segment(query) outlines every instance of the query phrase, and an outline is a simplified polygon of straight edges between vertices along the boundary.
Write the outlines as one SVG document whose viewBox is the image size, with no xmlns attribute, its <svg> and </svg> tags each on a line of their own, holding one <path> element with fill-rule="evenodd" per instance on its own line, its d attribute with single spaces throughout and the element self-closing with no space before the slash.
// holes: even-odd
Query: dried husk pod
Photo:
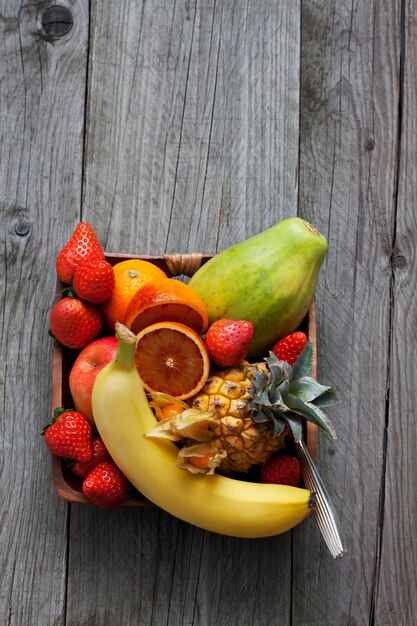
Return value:
<svg viewBox="0 0 417 626">
<path fill-rule="evenodd" d="M 218 424 L 212 412 L 203 412 L 197 409 L 186 408 L 186 410 L 168 419 L 161 421 L 153 430 L 146 434 L 147 437 L 160 438 L 167 439 L 178 442 L 184 439 L 191 439 L 198 442 L 206 442 L 211 440 L 215 435 L 214 430 Z"/>
<path fill-rule="evenodd" d="M 181 406 L 185 410 L 190 407 L 185 402 L 171 396 L 167 394 L 160 392 L 154 392 L 150 394 L 150 401 L 149 403 L 155 414 L 157 420 L 161 421 L 165 419 L 161 410 L 166 406 L 173 404 Z"/>
<path fill-rule="evenodd" d="M 205 442 L 201 443 L 185 446 L 179 450 L 176 464 L 180 469 L 184 469 L 193 474 L 200 474 L 213 475 L 217 467 L 219 467 L 224 459 L 227 455 L 226 451 L 215 446 L 214 442 Z M 207 459 L 206 467 L 198 467 L 190 460 Z"/>
</svg>

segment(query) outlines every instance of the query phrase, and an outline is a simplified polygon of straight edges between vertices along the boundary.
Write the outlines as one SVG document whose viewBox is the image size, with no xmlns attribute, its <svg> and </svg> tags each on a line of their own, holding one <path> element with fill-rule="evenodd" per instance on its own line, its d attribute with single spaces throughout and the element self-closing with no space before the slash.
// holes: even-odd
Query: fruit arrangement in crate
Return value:
<svg viewBox="0 0 417 626">
<path fill-rule="evenodd" d="M 44 430 L 45 443 L 53 454 L 53 479 L 58 495 L 71 502 L 92 503 L 105 508 L 127 505 L 157 505 L 175 516 L 201 528 L 228 535 L 246 537 L 270 536 L 286 531 L 306 518 L 314 506 L 314 495 L 302 485 L 294 443 L 306 433 L 307 446 L 314 457 L 319 426 L 333 439 L 336 435 L 324 409 L 337 401 L 335 390 L 316 381 L 314 293 L 321 265 L 327 251 L 327 242 L 315 227 L 299 218 L 288 218 L 263 232 L 213 256 L 200 254 L 155 256 L 105 254 L 90 224 L 81 222 L 57 258 L 57 300 L 50 314 L 50 330 L 55 339 L 53 358 L 53 420 Z M 178 280 L 182 275 L 191 277 L 188 283 Z"/>
</svg>

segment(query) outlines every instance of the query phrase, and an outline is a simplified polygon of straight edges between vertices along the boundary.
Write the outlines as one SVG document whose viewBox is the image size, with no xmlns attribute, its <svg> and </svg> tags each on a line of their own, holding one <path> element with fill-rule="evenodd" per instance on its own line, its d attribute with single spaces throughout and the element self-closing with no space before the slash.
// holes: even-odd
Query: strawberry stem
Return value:
<svg viewBox="0 0 417 626">
<path fill-rule="evenodd" d="M 64 297 L 77 298 L 77 296 L 74 290 L 72 285 L 66 285 L 62 291 L 63 298 Z"/>
<path fill-rule="evenodd" d="M 57 407 L 56 409 L 55 407 L 53 414 L 52 423 L 55 423 L 59 416 L 64 413 L 67 412 L 75 410 L 71 408 L 67 409 L 63 407 Z"/>
<path fill-rule="evenodd" d="M 67 409 L 66 409 L 62 407 L 58 407 L 54 409 L 51 421 L 46 425 L 43 428 L 41 432 L 41 436 L 44 436 L 48 428 L 56 422 L 60 415 L 66 412 L 75 410 L 71 408 Z"/>
</svg>

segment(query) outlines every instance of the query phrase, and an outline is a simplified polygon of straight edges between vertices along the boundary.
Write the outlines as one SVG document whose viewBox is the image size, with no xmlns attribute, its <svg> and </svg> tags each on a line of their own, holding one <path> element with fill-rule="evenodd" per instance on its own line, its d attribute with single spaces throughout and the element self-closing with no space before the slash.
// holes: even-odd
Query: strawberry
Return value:
<svg viewBox="0 0 417 626">
<path fill-rule="evenodd" d="M 84 481 L 82 487 L 83 493 L 96 505 L 100 507 L 109 509 L 118 507 L 127 499 L 130 485 L 126 478 L 113 461 L 107 461 L 98 464 L 88 475 Z"/>
<path fill-rule="evenodd" d="M 64 247 L 59 253 L 56 262 L 56 267 L 57 273 L 62 282 L 67 284 L 71 284 L 75 270 L 86 259 L 104 259 L 104 253 L 100 244 L 91 226 L 85 222 L 80 222 L 76 227 L 72 236 Z"/>
<path fill-rule="evenodd" d="M 272 346 L 271 350 L 277 357 L 279 359 L 288 363 L 293 366 L 306 345 L 308 341 L 305 333 L 298 331 L 283 338 Z"/>
<path fill-rule="evenodd" d="M 267 483 L 288 485 L 296 487 L 300 484 L 301 473 L 300 470 L 300 464 L 297 458 L 293 456 L 285 454 L 281 454 L 270 458 L 266 465 L 260 469 L 260 478 L 262 483 Z"/>
<path fill-rule="evenodd" d="M 51 424 L 46 427 L 43 432 L 45 442 L 49 450 L 58 457 L 84 462 L 89 461 L 93 455 L 92 438 L 92 432 L 89 420 L 82 414 L 73 410 L 66 410 L 62 408 L 57 408 L 54 412 Z"/>
<path fill-rule="evenodd" d="M 101 304 L 110 298 L 113 292 L 115 284 L 115 278 L 113 268 L 108 262 L 102 259 L 89 259 L 82 262 L 75 271 L 73 279 L 73 290 L 78 297 L 92 304 Z"/>
<path fill-rule="evenodd" d="M 95 306 L 72 297 L 65 297 L 56 303 L 50 314 L 50 329 L 52 334 L 58 342 L 67 347 L 73 349 L 82 349 L 96 337 L 100 331 L 102 323 L 99 311 Z"/>
<path fill-rule="evenodd" d="M 92 437 L 92 456 L 90 460 L 85 462 L 77 461 L 71 465 L 71 471 L 80 479 L 84 480 L 95 466 L 105 461 L 110 461 L 111 457 L 100 436 L 97 435 Z"/>
<path fill-rule="evenodd" d="M 253 326 L 251 322 L 243 320 L 235 321 L 226 319 L 222 319 L 213 323 L 208 329 L 205 340 L 207 349 L 212 360 L 215 364 L 221 367 L 229 367 L 239 364 L 247 354 L 253 334 Z"/>
</svg>

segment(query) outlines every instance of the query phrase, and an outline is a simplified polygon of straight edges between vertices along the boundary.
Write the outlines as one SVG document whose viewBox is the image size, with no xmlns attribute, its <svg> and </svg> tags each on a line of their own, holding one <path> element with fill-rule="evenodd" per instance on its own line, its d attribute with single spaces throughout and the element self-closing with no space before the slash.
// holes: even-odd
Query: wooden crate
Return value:
<svg viewBox="0 0 417 626">
<path fill-rule="evenodd" d="M 193 275 L 201 265 L 208 261 L 212 255 L 195 253 L 158 256 L 146 255 L 132 255 L 117 253 L 106 253 L 106 258 L 112 265 L 125 260 L 133 258 L 142 259 L 153 263 L 163 270 L 168 276 Z M 52 408 L 61 407 L 69 408 L 73 406 L 72 400 L 69 388 L 69 373 L 78 352 L 64 348 L 54 342 L 52 364 Z M 52 474 L 54 487 L 59 496 L 68 502 L 84 504 L 91 504 L 90 500 L 83 494 L 81 487 L 81 481 L 67 468 L 59 457 L 52 455 Z M 314 345 L 314 355 L 312 371 L 312 376 L 316 378 L 317 362 L 316 329 L 316 310 L 314 299 L 308 313 L 299 328 L 305 332 Z M 308 421 L 305 426 L 305 438 L 308 449 L 313 459 L 315 459 L 318 439 L 318 427 Z M 127 500 L 124 506 L 155 506 L 137 491 L 132 497 Z M 58 279 L 56 291 L 56 301 L 62 298 L 62 290 L 64 286 Z"/>
</svg>

